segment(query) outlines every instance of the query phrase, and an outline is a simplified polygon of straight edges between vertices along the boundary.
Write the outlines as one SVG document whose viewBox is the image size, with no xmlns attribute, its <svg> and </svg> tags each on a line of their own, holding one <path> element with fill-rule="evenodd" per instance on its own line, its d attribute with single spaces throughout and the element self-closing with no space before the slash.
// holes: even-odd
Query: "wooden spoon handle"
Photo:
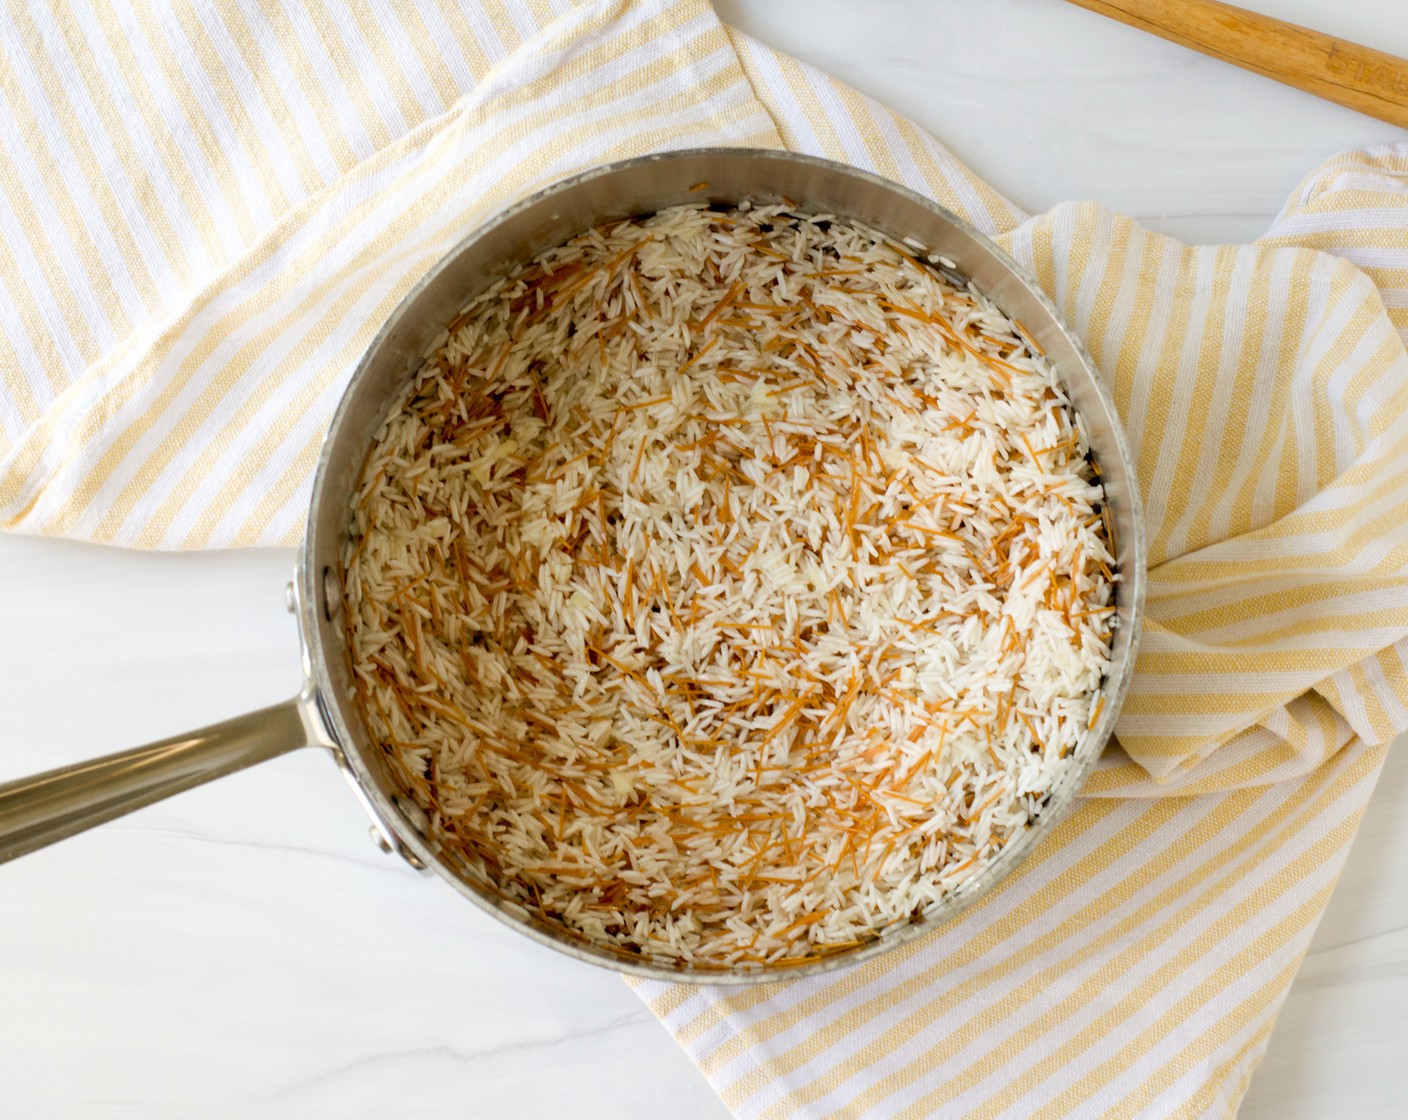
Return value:
<svg viewBox="0 0 1408 1120">
<path fill-rule="evenodd" d="M 1214 0 L 1067 0 L 1082 7 L 1396 125 L 1408 128 L 1408 60 Z"/>
</svg>

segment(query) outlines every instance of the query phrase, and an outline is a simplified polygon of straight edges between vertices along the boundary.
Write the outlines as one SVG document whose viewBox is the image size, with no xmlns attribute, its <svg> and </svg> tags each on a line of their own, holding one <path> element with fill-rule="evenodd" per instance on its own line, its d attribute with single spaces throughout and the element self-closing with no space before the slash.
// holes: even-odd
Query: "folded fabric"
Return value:
<svg viewBox="0 0 1408 1120">
<path fill-rule="evenodd" d="M 344 21 L 274 4 L 106 21 L 85 8 L 15 17 L 0 134 L 8 158 L 0 175 L 0 525 L 150 549 L 297 543 L 320 439 L 355 362 L 394 304 L 456 240 L 509 201 L 587 165 L 664 148 L 726 144 L 794 148 L 867 167 L 938 200 L 999 241 L 1050 293 L 1110 381 L 1137 455 L 1151 538 L 1149 623 L 1118 736 L 1076 812 L 1003 887 L 937 934 L 855 970 L 742 992 L 641 984 L 641 992 L 739 1115 L 1198 1115 L 1234 1109 L 1330 891 L 1390 738 L 1408 725 L 1408 487 L 1408 146 L 1338 156 L 1311 175 L 1261 242 L 1243 247 L 1186 247 L 1087 202 L 1028 218 L 909 122 L 819 73 L 723 27 L 703 0 L 583 3 L 373 4 Z"/>
</svg>

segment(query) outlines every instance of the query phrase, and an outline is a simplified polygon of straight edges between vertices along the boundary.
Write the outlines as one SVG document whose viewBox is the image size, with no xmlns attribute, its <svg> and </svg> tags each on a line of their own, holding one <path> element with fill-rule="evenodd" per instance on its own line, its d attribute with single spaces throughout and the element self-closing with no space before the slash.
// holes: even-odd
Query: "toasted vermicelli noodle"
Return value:
<svg viewBox="0 0 1408 1120">
<path fill-rule="evenodd" d="M 363 472 L 344 559 L 344 597 L 356 703 L 436 839 L 504 897 L 593 941 L 665 961 L 715 965 L 796 960 L 851 946 L 943 899 L 1028 827 L 1098 715 L 1110 651 L 1113 580 L 1099 485 L 1074 411 L 1045 361 L 1013 323 L 942 263 L 843 220 L 745 204 L 736 209 L 679 207 L 590 229 L 491 286 L 453 320 L 381 427 Z"/>
</svg>

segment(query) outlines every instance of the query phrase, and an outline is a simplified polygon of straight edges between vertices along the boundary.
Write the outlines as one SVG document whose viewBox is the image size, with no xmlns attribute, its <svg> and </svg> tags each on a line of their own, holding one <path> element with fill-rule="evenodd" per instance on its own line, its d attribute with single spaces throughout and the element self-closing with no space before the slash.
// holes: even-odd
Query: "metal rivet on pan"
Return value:
<svg viewBox="0 0 1408 1120">
<path fill-rule="evenodd" d="M 417 855 L 407 848 L 392 841 L 379 825 L 374 824 L 369 827 L 369 834 L 376 845 L 384 854 L 398 854 L 414 869 L 422 871 L 426 868 L 425 862 Z"/>
<path fill-rule="evenodd" d="M 323 600 L 323 612 L 326 619 L 332 620 L 340 600 L 338 590 L 332 570 L 329 566 L 323 566 L 321 584 Z"/>
<path fill-rule="evenodd" d="M 286 585 L 286 608 L 289 614 L 295 614 L 297 609 L 297 600 L 294 582 L 291 579 Z"/>
</svg>

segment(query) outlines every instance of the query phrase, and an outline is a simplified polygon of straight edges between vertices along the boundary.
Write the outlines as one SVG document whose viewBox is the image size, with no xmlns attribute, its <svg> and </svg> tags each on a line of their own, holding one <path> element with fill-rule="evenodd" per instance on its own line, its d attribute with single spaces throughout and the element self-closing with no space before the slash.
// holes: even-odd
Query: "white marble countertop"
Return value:
<svg viewBox="0 0 1408 1120">
<path fill-rule="evenodd" d="M 19 1117 L 577 1116 L 719 1120 L 727 1115 L 699 1075 L 616 976 L 577 964 L 518 937 L 372 846 L 365 819 L 327 757 L 307 750 L 207 786 L 0 869 L 0 1115 Z M 1254 238 L 1314 163 L 1342 147 L 1401 138 L 1403 133 L 1050 0 L 870 0 L 720 0 L 724 18 L 901 108 L 1029 210 L 1067 198 L 1097 198 L 1189 241 Z M 150 555 L 0 536 L 0 781 L 167 735 L 286 698 L 300 683 L 295 629 L 282 604 L 292 553 Z M 1242 1111 L 1254 1119 L 1405 1116 L 1408 972 L 1408 749 L 1393 753 L 1346 869 Z M 1398 0 L 1253 0 L 1250 6 L 1408 56 L 1408 29 Z"/>
</svg>

